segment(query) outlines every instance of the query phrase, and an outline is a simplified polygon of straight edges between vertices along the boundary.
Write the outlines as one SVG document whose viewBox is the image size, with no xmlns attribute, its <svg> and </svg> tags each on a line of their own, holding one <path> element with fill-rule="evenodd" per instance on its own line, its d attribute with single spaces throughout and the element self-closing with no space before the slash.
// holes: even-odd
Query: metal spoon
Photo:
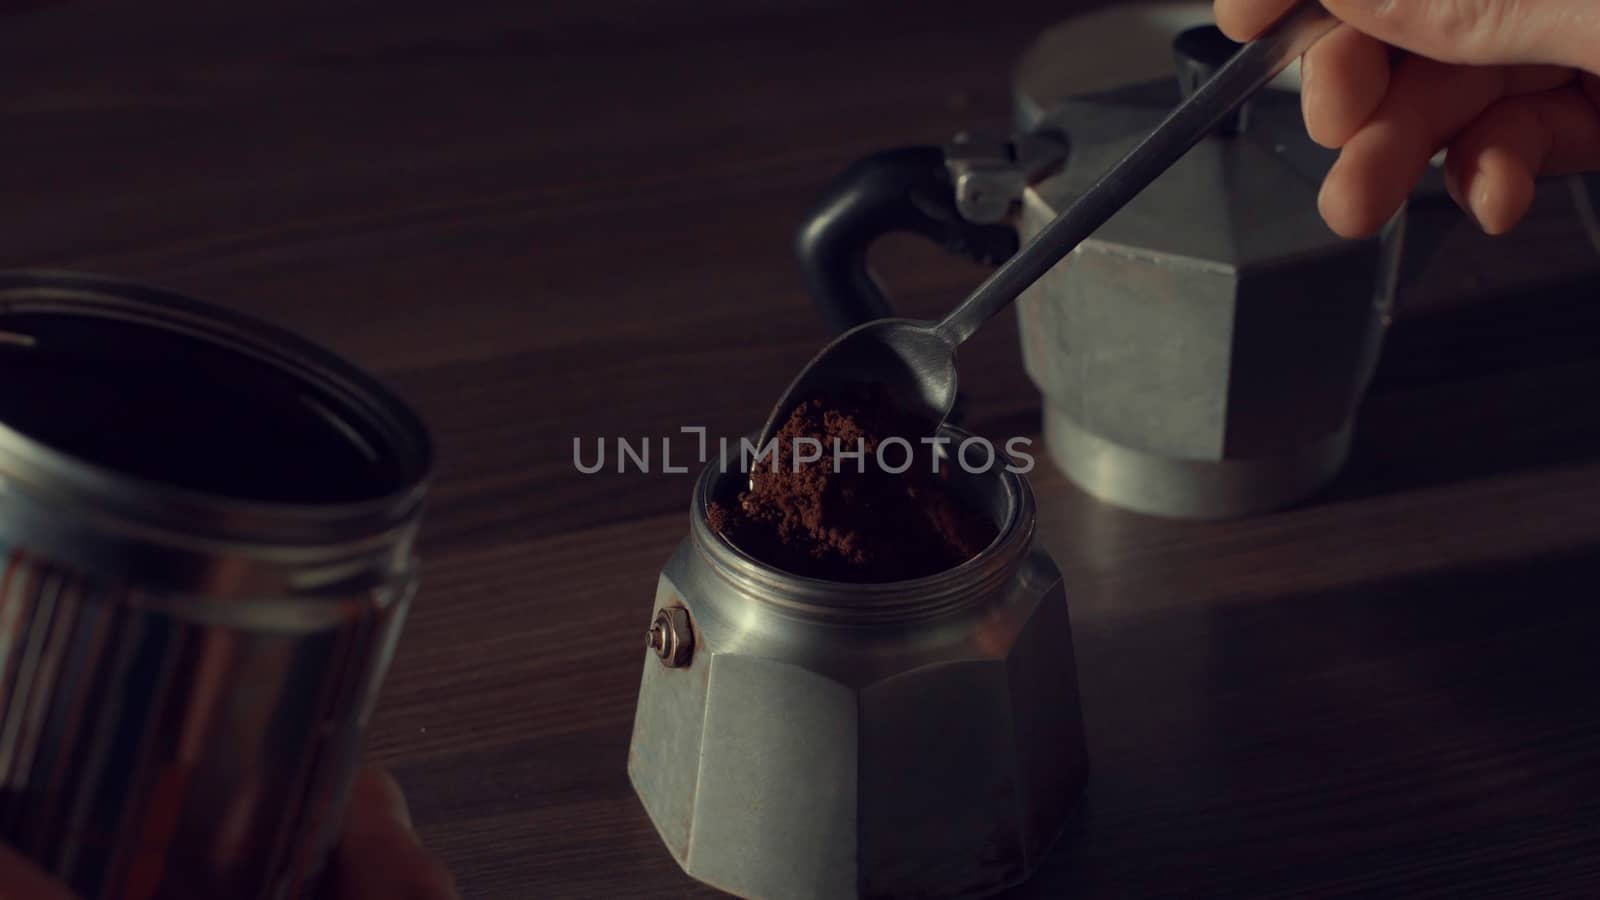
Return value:
<svg viewBox="0 0 1600 900">
<path fill-rule="evenodd" d="M 850 385 L 877 383 L 886 390 L 891 401 L 908 414 L 926 419 L 935 430 L 948 416 L 957 393 L 956 348 L 1118 212 L 1128 202 L 1187 153 L 1231 113 L 1284 70 L 1338 23 L 1316 0 L 1304 0 L 1258 39 L 1242 47 L 1212 78 L 1183 102 L 1143 141 L 985 281 L 939 323 L 890 318 L 863 324 L 841 335 L 821 351 L 789 386 L 764 426 L 758 446 L 763 448 L 800 401 Z"/>
</svg>

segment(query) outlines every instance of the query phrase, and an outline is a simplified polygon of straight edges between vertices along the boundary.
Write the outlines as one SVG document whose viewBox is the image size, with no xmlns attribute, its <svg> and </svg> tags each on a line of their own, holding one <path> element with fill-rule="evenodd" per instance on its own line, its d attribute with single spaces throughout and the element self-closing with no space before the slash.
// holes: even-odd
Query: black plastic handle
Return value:
<svg viewBox="0 0 1600 900">
<path fill-rule="evenodd" d="M 842 331 L 872 320 L 896 316 L 892 306 L 867 265 L 868 250 L 879 237 L 895 232 L 914 233 L 981 263 L 994 266 L 1014 254 L 1018 246 L 1018 237 L 1011 225 L 978 225 L 963 219 L 957 206 L 955 188 L 945 164 L 944 151 L 938 147 L 909 147 L 885 151 L 858 161 L 833 180 L 801 224 L 796 237 L 796 251 L 810 295 L 832 328 Z"/>
</svg>

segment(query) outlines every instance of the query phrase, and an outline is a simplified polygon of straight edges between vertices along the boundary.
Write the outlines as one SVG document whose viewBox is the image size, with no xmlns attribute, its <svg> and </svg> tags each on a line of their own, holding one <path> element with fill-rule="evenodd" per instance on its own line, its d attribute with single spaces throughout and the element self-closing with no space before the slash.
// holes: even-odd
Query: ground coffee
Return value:
<svg viewBox="0 0 1600 900">
<path fill-rule="evenodd" d="M 895 581 L 930 575 L 965 563 L 993 541 L 998 533 L 992 518 L 962 506 L 948 489 L 949 462 L 934 472 L 930 446 L 920 441 L 933 433 L 932 425 L 909 418 L 892 406 L 880 390 L 865 389 L 837 395 L 811 398 L 798 405 L 777 434 L 777 467 L 766 460 L 752 467 L 750 488 L 714 502 L 707 513 L 710 526 L 749 554 L 773 566 L 802 576 L 859 583 Z M 902 473 L 888 472 L 878 460 L 879 445 L 892 437 L 903 437 L 916 452 L 912 466 Z M 906 461 L 903 448 L 890 446 L 883 462 L 892 470 Z M 862 451 L 862 459 L 835 454 L 836 446 L 847 453 Z M 822 458 L 794 464 L 816 454 L 819 444 Z"/>
</svg>

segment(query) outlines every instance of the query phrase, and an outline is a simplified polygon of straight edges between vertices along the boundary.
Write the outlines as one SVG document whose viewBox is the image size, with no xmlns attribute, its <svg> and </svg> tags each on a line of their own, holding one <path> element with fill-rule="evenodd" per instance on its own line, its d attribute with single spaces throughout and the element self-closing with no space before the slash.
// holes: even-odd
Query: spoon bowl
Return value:
<svg viewBox="0 0 1600 900">
<path fill-rule="evenodd" d="M 881 388 L 889 402 L 906 414 L 926 421 L 931 435 L 949 415 L 958 392 L 954 345 L 933 322 L 904 319 L 882 319 L 860 325 L 839 336 L 819 352 L 787 389 L 762 430 L 759 447 L 765 447 L 797 405 L 810 398 L 833 393 L 864 384 Z"/>
</svg>

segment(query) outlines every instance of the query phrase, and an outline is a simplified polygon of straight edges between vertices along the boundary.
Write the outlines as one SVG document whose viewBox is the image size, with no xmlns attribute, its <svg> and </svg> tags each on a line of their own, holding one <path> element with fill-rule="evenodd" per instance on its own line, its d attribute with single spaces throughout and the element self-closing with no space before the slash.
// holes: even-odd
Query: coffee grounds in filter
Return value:
<svg viewBox="0 0 1600 900">
<path fill-rule="evenodd" d="M 707 524 L 748 554 L 772 566 L 802 576 L 853 583 L 887 582 L 922 577 L 958 566 L 981 552 L 999 533 L 991 517 L 966 507 L 950 492 L 948 460 L 941 460 L 935 473 L 923 439 L 934 429 L 894 408 L 881 389 L 865 388 L 808 400 L 798 405 L 776 435 L 776 470 L 769 458 L 752 465 L 750 488 L 711 503 Z M 916 452 L 907 471 L 893 472 L 880 465 L 879 446 L 891 437 L 902 437 Z M 906 447 L 886 447 L 882 462 L 892 469 L 906 463 Z M 835 454 L 835 440 L 845 453 L 864 452 L 862 460 Z M 797 453 L 808 460 L 821 447 L 821 459 L 794 464 Z"/>
</svg>

